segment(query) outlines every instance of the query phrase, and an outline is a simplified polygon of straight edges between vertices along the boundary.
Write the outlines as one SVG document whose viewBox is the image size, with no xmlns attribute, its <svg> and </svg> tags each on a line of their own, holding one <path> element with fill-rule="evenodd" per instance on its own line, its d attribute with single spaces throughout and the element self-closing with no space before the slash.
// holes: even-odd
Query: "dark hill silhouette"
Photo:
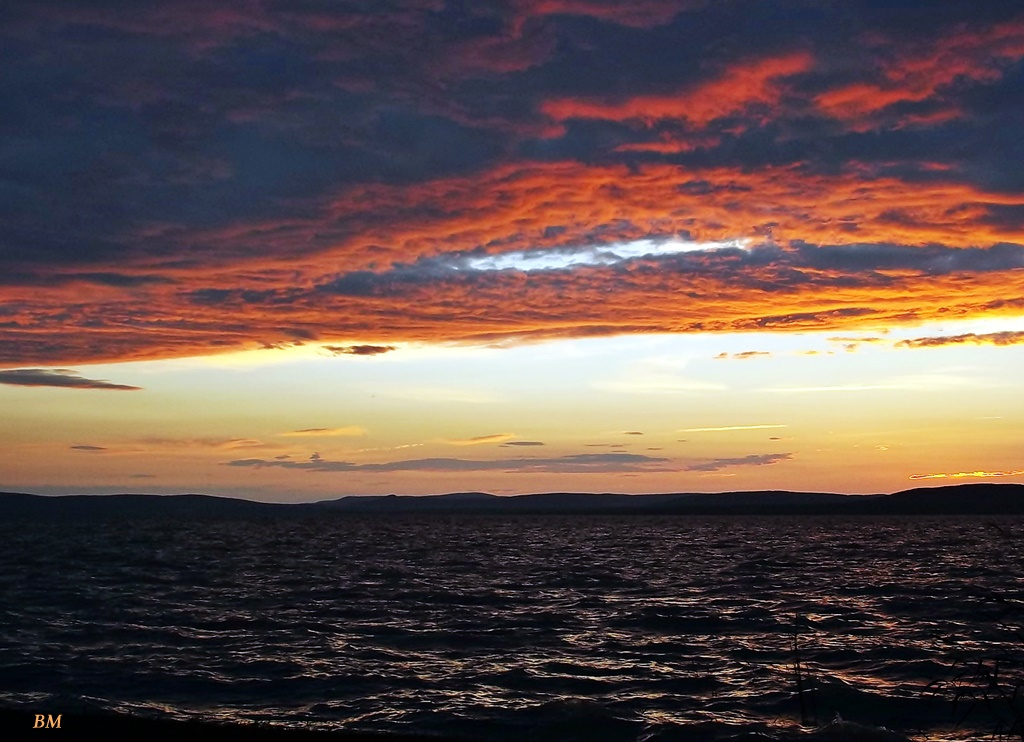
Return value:
<svg viewBox="0 0 1024 742">
<path fill-rule="evenodd" d="M 0 514 L 7 516 L 23 516 L 44 517 L 57 516 L 68 517 L 129 515 L 134 516 L 161 515 L 188 516 L 261 515 L 281 512 L 279 508 L 294 509 L 295 505 L 277 505 L 238 499 L 196 494 L 168 495 L 151 495 L 135 494 L 42 496 L 28 494 L 4 493 L 0 495 Z"/>
<path fill-rule="evenodd" d="M 886 495 L 845 495 L 829 493 L 779 491 L 749 491 L 714 494 L 690 493 L 631 495 L 608 493 L 552 493 L 506 496 L 472 492 L 427 496 L 348 496 L 333 500 L 299 504 L 278 504 L 204 495 L 146 495 L 136 494 L 43 496 L 19 493 L 0 493 L 0 517 L 176 516 L 181 517 L 217 516 L 269 517 L 287 513 L 302 513 L 308 515 L 414 513 L 549 514 L 752 514 L 1024 514 L 1024 485 L 983 483 L 917 488 Z"/>
<path fill-rule="evenodd" d="M 878 503 L 883 512 L 900 513 L 957 513 L 964 512 L 994 514 L 1024 512 L 1021 501 L 1024 497 L 1024 485 L 1012 484 L 978 483 L 917 488 L 901 491 L 880 499 Z"/>
</svg>

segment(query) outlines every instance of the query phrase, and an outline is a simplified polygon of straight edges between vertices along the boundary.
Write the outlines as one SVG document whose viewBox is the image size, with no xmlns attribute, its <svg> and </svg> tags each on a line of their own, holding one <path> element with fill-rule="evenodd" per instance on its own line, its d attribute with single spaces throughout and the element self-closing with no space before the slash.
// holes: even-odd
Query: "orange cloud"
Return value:
<svg viewBox="0 0 1024 742">
<path fill-rule="evenodd" d="M 686 230 L 693 239 L 706 241 L 755 236 L 769 226 L 777 238 L 832 244 L 875 242 L 969 246 L 1024 240 L 1024 225 L 981 222 L 993 205 L 1024 205 L 1024 197 L 985 193 L 962 183 L 931 181 L 910 187 L 901 179 L 879 176 L 869 166 L 853 164 L 845 173 L 830 175 L 806 173 L 800 166 L 764 168 L 753 172 L 721 167 L 690 171 L 669 165 L 587 167 L 573 162 L 501 167 L 477 178 L 440 180 L 409 188 L 367 187 L 346 195 L 327 210 L 331 218 L 366 227 L 359 239 L 351 244 L 365 266 L 491 244 L 490 252 L 592 242 L 635 239 Z M 375 213 L 388 213 L 393 220 L 387 226 L 365 220 Z M 248 229 L 242 234 L 217 235 L 226 241 L 259 237 Z M 368 252 L 367 245 L 381 245 Z"/>
<path fill-rule="evenodd" d="M 630 120 L 651 121 L 668 118 L 685 120 L 697 126 L 703 126 L 716 119 L 746 111 L 756 106 L 769 107 L 777 104 L 784 90 L 778 80 L 809 70 L 814 60 L 808 52 L 799 51 L 778 56 L 754 60 L 727 67 L 719 76 L 709 81 L 702 81 L 691 88 L 664 95 L 642 95 L 615 102 L 591 101 L 569 98 L 551 99 L 541 104 L 541 111 L 559 122 L 572 118 L 588 118 L 621 121 Z"/>
<path fill-rule="evenodd" d="M 1024 343 L 1024 331 L 1005 331 L 1001 332 L 979 334 L 971 333 L 949 336 L 924 337 L 920 338 L 903 340 L 896 343 L 896 347 L 920 348 L 925 347 L 937 347 L 962 344 L 973 344 L 978 345 L 989 344 L 999 346 L 1015 345 Z"/>
<path fill-rule="evenodd" d="M 185 244 L 181 260 L 166 268 L 155 257 L 106 268 L 128 275 L 157 275 L 164 279 L 123 287 L 59 281 L 45 293 L 32 286 L 3 288 L 5 319 L 0 364 L 58 364 L 210 354 L 250 347 L 292 345 L 307 342 L 391 344 L 402 341 L 501 342 L 509 338 L 543 339 L 624 333 L 875 327 L 928 319 L 1024 313 L 1019 293 L 1024 224 L 988 218 L 995 209 L 1024 207 L 1024 196 L 993 193 L 950 180 L 931 180 L 913 185 L 858 163 L 834 175 L 809 173 L 798 166 L 744 170 L 720 167 L 692 170 L 657 163 L 632 168 L 559 162 L 501 166 L 483 173 L 406 186 L 376 185 L 347 188 L 324 203 L 318 213 L 301 219 L 245 223 L 186 234 L 190 245 L 218 245 L 209 261 Z M 475 256 L 579 250 L 633 240 L 672 237 L 682 232 L 695 241 L 749 239 L 751 247 L 629 260 L 614 266 L 586 265 L 563 271 L 479 271 L 445 268 Z"/>
<path fill-rule="evenodd" d="M 717 360 L 731 359 L 746 360 L 761 357 L 771 357 L 772 353 L 765 351 L 742 351 L 744 352 L 732 353 L 724 352 L 720 353 L 714 357 Z"/>
<path fill-rule="evenodd" d="M 985 83 L 997 80 L 1008 65 L 1024 56 L 1024 23 L 1016 21 L 981 30 L 963 30 L 935 43 L 907 48 L 904 43 L 881 37 L 868 39 L 877 60 L 877 73 L 875 79 L 856 82 L 820 93 L 814 100 L 824 114 L 843 120 L 863 122 L 859 128 L 868 128 L 874 116 L 890 106 L 899 103 L 916 103 L 935 98 L 941 99 L 944 90 L 965 82 Z M 956 116 L 957 112 L 946 103 L 943 109 L 922 118 L 906 117 L 906 121 L 931 123 Z"/>
<path fill-rule="evenodd" d="M 979 471 L 948 473 L 920 474 L 909 475 L 909 479 L 915 480 L 926 479 L 965 478 L 994 478 L 1020 475 L 1024 474 L 1024 470 L 998 471 Z"/>
<path fill-rule="evenodd" d="M 83 152 L 88 173 L 58 157 L 27 158 L 0 279 L 0 364 L 3 384 L 124 389 L 54 369 L 75 363 L 165 358 L 316 343 L 328 353 L 377 356 L 404 340 L 504 343 L 622 333 L 865 328 L 943 318 L 1024 314 L 1024 194 L 1011 158 L 999 157 L 1016 124 L 1006 72 L 1024 57 L 1024 19 L 1010 7 L 980 16 L 966 7 L 923 18 L 920 33 L 901 34 L 904 21 L 853 3 L 792 15 L 774 3 L 723 3 L 710 0 L 508 0 L 486 3 L 398 0 L 371 11 L 247 0 L 230 9 L 173 1 L 115 10 L 103 4 L 27 4 L 12 15 L 14 38 L 37 38 L 44 52 L 24 61 L 28 81 L 60 80 L 71 57 L 97 74 L 63 93 L 79 102 L 68 126 L 53 128 L 46 90 L 14 86 L 8 93 L 27 115 L 25 152 Z M 92 28 L 133 39 L 132 48 L 162 50 L 134 71 L 114 62 L 123 51 Z M 933 125 L 959 116 L 957 147 L 947 133 L 911 139 L 894 128 Z M 261 58 L 288 73 L 254 80 L 245 72 L 258 45 Z M 994 335 L 906 341 L 907 345 L 1018 341 Z M 669 240 L 718 244 L 714 250 L 657 251 Z M 655 245 L 625 259 L 612 248 L 632 240 Z M 87 124 L 111 113 L 109 136 L 96 138 Z M 525 269 L 526 260 L 562 262 L 562 268 Z M 764 29 L 752 17 L 795 19 Z"/>
</svg>

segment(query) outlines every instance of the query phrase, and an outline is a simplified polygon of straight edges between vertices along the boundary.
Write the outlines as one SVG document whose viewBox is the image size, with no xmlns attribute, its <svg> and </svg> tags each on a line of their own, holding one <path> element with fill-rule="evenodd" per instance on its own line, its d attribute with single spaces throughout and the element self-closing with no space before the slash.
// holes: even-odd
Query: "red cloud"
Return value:
<svg viewBox="0 0 1024 742">
<path fill-rule="evenodd" d="M 887 38 L 877 37 L 869 39 L 869 48 L 876 61 L 876 69 L 873 78 L 825 91 L 816 97 L 815 104 L 829 116 L 858 124 L 857 128 L 869 128 L 878 114 L 896 103 L 914 103 L 934 99 L 942 100 L 944 90 L 965 83 L 987 83 L 999 79 L 1007 65 L 1024 56 L 1024 22 L 1015 22 L 980 30 L 962 30 L 936 43 L 910 47 Z M 944 103 L 940 109 L 925 117 L 926 122 L 958 115 L 952 104 Z M 913 116 L 904 116 L 907 122 L 917 123 L 921 121 Z"/>
<path fill-rule="evenodd" d="M 594 101 L 566 98 L 547 100 L 541 107 L 544 113 L 558 121 L 574 118 L 590 118 L 620 121 L 631 120 L 651 121 L 668 118 L 685 120 L 696 126 L 704 126 L 716 119 L 743 112 L 758 106 L 769 108 L 778 104 L 784 90 L 779 80 L 809 70 L 814 58 L 807 52 L 799 51 L 777 56 L 753 60 L 729 66 L 720 74 L 712 79 L 700 82 L 690 88 L 663 95 L 641 95 L 614 102 Z"/>
<path fill-rule="evenodd" d="M 1001 346 L 1024 344 L 1024 331 L 1004 331 L 984 334 L 969 333 L 951 336 L 943 336 L 925 337 L 903 340 L 896 343 L 896 347 L 906 347 L 910 348 L 933 347 L 967 344 L 982 345 L 987 344 Z"/>
<path fill-rule="evenodd" d="M 218 247 L 211 259 L 180 246 L 181 261 L 174 268 L 161 268 L 159 259 L 141 259 L 138 265 L 106 266 L 128 275 L 159 275 L 168 280 L 100 286 L 68 280 L 43 293 L 34 287 L 4 289 L 5 318 L 0 362 L 11 365 L 49 364 L 210 354 L 247 347 L 301 343 L 313 338 L 342 345 L 445 340 L 497 341 L 509 337 L 543 338 L 648 331 L 671 332 L 849 327 L 941 317 L 1022 312 L 1018 297 L 1022 269 L 1014 249 L 977 250 L 1000 243 L 1024 243 L 1023 225 L 983 221 L 993 204 L 1022 205 L 1024 197 L 986 193 L 960 183 L 933 181 L 910 187 L 898 179 L 873 176 L 867 166 L 834 175 L 809 175 L 794 167 L 746 171 L 722 168 L 691 172 L 660 164 L 634 169 L 557 163 L 501 167 L 477 176 L 442 179 L 409 187 L 377 185 L 349 189 L 324 205 L 318 216 L 282 222 L 239 224 L 230 229 L 186 233 L 191 245 Z M 769 229 L 777 246 L 754 260 L 741 251 L 689 254 L 683 263 L 639 259 L 613 267 L 578 267 L 571 272 L 445 271 L 443 264 L 475 249 L 481 255 L 554 248 L 570 249 L 684 232 L 701 241 L 749 238 L 757 245 Z M 839 246 L 830 251 L 805 250 L 801 242 Z"/>
<path fill-rule="evenodd" d="M 622 25 L 647 28 L 665 24 L 681 12 L 706 5 L 709 0 L 677 0 L 673 3 L 662 0 L 634 0 L 626 4 L 618 0 L 516 0 L 513 4 L 521 19 L 538 16 L 561 15 L 574 15 L 587 16 Z"/>
<path fill-rule="evenodd" d="M 645 91 L 572 96 L 530 68 L 551 64 L 556 74 L 559 33 L 627 26 L 630 40 L 704 1 L 521 0 L 466 12 L 487 15 L 493 26 L 440 43 L 424 31 L 443 4 L 396 0 L 385 11 L 356 16 L 318 12 L 303 4 L 275 9 L 251 0 L 222 9 L 183 0 L 114 12 L 96 7 L 41 6 L 31 12 L 56 24 L 105 26 L 181 44 L 192 55 L 257 34 L 275 34 L 311 51 L 308 62 L 340 61 L 323 80 L 365 95 L 367 110 L 348 121 L 344 112 L 315 102 L 324 91 L 282 87 L 222 96 L 229 124 L 258 121 L 300 93 L 338 127 L 337 136 L 367 156 L 365 184 L 333 189 L 303 203 L 284 186 L 216 227 L 189 227 L 156 208 L 147 227 L 130 220 L 92 234 L 60 236 L 71 245 L 101 237 L 124 248 L 117 262 L 81 251 L 89 266 L 33 258 L 0 276 L 0 364 L 27 365 L 181 356 L 318 341 L 366 355 L 399 340 L 501 341 L 631 332 L 828 327 L 1024 311 L 1015 245 L 1024 244 L 1023 195 L 989 192 L 956 180 L 958 168 L 944 162 L 852 160 L 847 152 L 823 170 L 817 154 L 843 142 L 814 134 L 789 150 L 798 114 L 807 126 L 836 129 L 932 123 L 960 115 L 959 89 L 998 81 L 1009 63 L 1024 57 L 1024 22 L 981 28 L 956 27 L 944 39 L 896 44 L 890 36 L 861 37 L 840 64 L 815 38 L 779 40 L 788 50 L 723 65 L 712 43 L 701 78 L 651 91 L 641 69 L 624 68 L 623 78 Z M 494 139 L 496 153 L 445 163 L 456 176 L 432 176 L 430 166 L 394 178 L 371 163 L 389 148 L 387 137 L 351 134 L 375 126 L 378 112 L 397 109 L 445 115 Z M 767 246 L 754 257 L 737 250 L 535 273 L 451 270 L 452 263 L 474 256 L 577 250 L 641 239 L 668 239 L 682 235 L 698 241 L 746 239 Z M 576 117 L 626 122 L 601 150 L 573 141 L 527 141 Z M 773 124 L 781 165 L 760 166 L 764 142 L 752 143 L 708 125 L 738 115 Z M 115 77 L 102 87 L 104 105 L 139 100 L 140 81 Z M 458 87 L 472 78 L 493 80 L 497 98 L 473 97 Z M 243 218 L 270 203 L 295 205 L 292 218 Z M 901 170 L 928 176 L 911 182 L 892 174 Z M 166 193 L 140 187 L 147 203 Z M 851 249 L 814 253 L 807 244 Z M 672 164 L 645 161 L 687 153 Z M 745 145 L 758 149 L 744 167 Z M 82 217 L 68 224 L 102 223 Z"/>
</svg>

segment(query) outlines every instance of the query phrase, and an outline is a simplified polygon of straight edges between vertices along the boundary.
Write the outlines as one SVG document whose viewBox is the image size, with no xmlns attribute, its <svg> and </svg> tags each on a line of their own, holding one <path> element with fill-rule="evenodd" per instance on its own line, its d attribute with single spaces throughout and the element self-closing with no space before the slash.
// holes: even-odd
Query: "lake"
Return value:
<svg viewBox="0 0 1024 742">
<path fill-rule="evenodd" d="M 265 722 L 286 726 L 429 733 L 469 740 L 785 740 L 804 734 L 831 739 L 972 740 L 1011 727 L 1015 708 L 997 694 L 1024 684 L 1024 641 L 1020 633 L 1024 587 L 1024 520 L 1018 517 L 475 516 L 471 515 L 361 516 L 327 514 L 260 518 L 12 519 L 0 525 L 0 704 L 43 704 L 54 709 L 113 710 L 158 717 Z M 973 710 L 967 696 L 952 704 L 958 672 L 963 692 L 977 695 Z M 969 674 L 993 667 L 1000 660 L 997 682 Z"/>
</svg>

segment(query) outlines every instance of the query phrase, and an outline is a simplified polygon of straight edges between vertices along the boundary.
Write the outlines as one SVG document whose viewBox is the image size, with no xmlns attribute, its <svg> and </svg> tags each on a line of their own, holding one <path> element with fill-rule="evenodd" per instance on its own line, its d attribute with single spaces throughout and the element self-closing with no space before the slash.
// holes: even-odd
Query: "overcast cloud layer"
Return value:
<svg viewBox="0 0 1024 742">
<path fill-rule="evenodd" d="M 322 340 L 337 354 L 373 356 L 404 340 L 490 340 L 517 336 L 541 338 L 629 332 L 816 328 L 1022 312 L 1024 268 L 1024 17 L 1018 3 L 764 0 L 638 0 L 352 1 L 237 0 L 229 3 L 8 0 L 0 15 L 0 363 L 11 367 L 183 356 Z M 30 368 L 2 383 L 122 388 Z M 663 249 L 671 242 L 720 243 L 716 249 Z"/>
</svg>

